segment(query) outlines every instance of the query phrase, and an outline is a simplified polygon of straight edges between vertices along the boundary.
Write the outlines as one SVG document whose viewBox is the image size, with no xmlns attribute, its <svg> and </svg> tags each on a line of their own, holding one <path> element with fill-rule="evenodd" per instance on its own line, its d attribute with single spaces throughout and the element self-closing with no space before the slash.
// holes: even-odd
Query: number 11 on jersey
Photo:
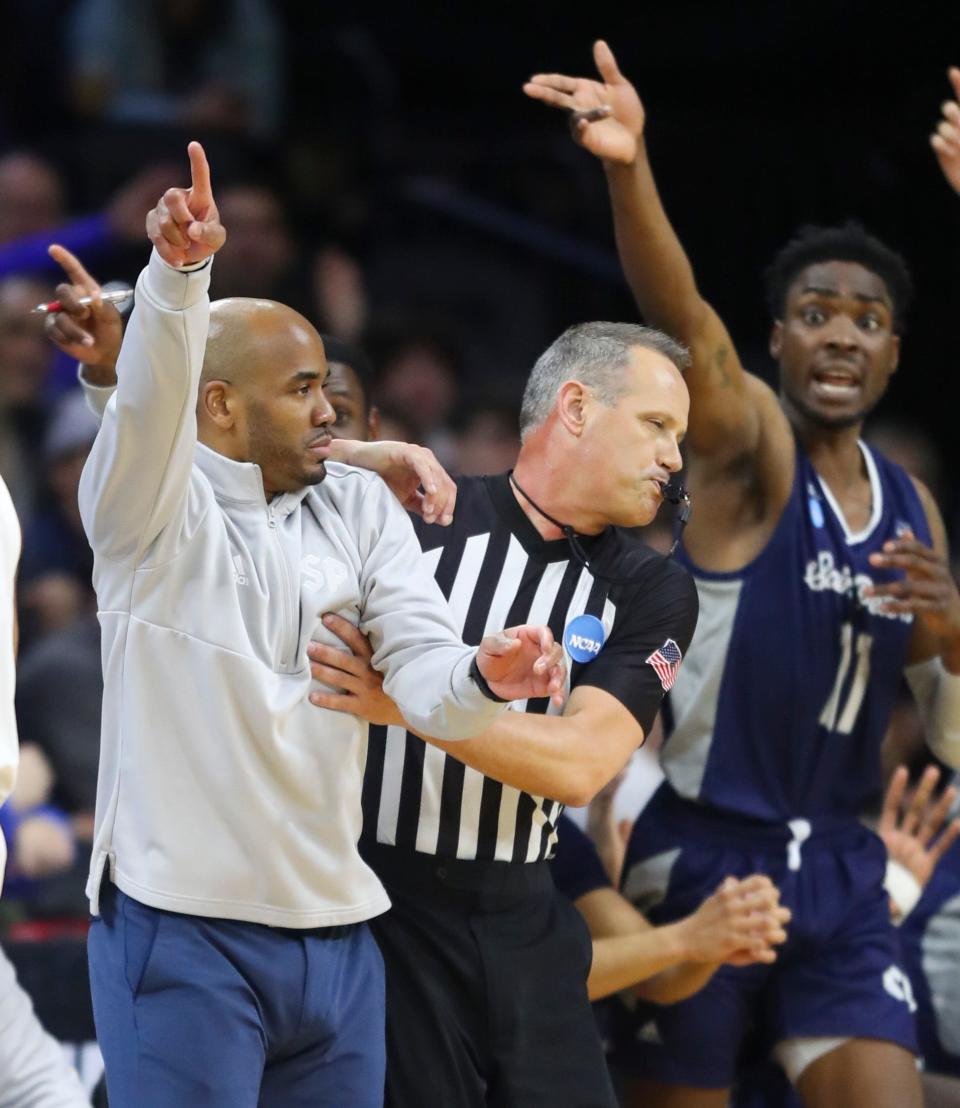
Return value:
<svg viewBox="0 0 960 1108">
<path fill-rule="evenodd" d="M 842 734 L 849 734 L 853 727 L 865 694 L 869 673 L 872 636 L 859 632 L 854 643 L 854 630 L 851 623 L 845 622 L 841 628 L 841 657 L 833 688 L 820 716 L 819 723 L 829 730 Z M 844 703 L 841 702 L 841 694 L 852 664 L 855 665 L 854 676 Z"/>
</svg>

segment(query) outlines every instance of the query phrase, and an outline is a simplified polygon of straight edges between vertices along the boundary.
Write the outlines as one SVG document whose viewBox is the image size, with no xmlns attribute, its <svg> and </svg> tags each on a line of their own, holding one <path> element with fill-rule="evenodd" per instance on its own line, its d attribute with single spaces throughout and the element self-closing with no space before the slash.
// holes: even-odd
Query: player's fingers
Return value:
<svg viewBox="0 0 960 1108">
<path fill-rule="evenodd" d="M 441 526 L 449 526 L 453 521 L 456 507 L 457 493 L 457 484 L 441 467 L 443 478 L 438 494 L 437 521 Z"/>
<path fill-rule="evenodd" d="M 881 610 L 888 615 L 935 613 L 941 613 L 945 611 L 948 602 L 946 597 L 938 595 L 934 597 L 913 596 L 904 600 L 889 599 L 884 602 Z"/>
<path fill-rule="evenodd" d="M 888 582 L 881 585 L 869 586 L 864 589 L 864 596 L 907 601 L 916 599 L 922 601 L 933 601 L 944 598 L 947 593 L 947 586 L 945 582 L 926 577 L 915 577 L 902 580 Z"/>
<path fill-rule="evenodd" d="M 952 123 L 947 120 L 941 120 L 937 127 L 937 134 L 946 142 L 950 144 L 955 144 L 960 141 L 960 129 Z"/>
<path fill-rule="evenodd" d="M 934 804 L 929 805 L 923 816 L 917 836 L 923 846 L 927 846 L 939 832 L 946 820 L 956 796 L 956 789 L 946 788 Z"/>
<path fill-rule="evenodd" d="M 599 40 L 594 44 L 593 53 L 596 66 L 605 83 L 610 84 L 620 83 L 625 80 L 619 69 L 614 55 L 608 44 L 603 40 Z"/>
<path fill-rule="evenodd" d="M 414 448 L 411 452 L 410 460 L 418 480 L 424 491 L 424 517 L 427 522 L 438 522 L 442 525 L 447 525 L 452 519 L 456 495 L 456 485 L 431 451 L 425 448 Z"/>
<path fill-rule="evenodd" d="M 578 79 L 564 74 L 549 73 L 545 74 L 534 74 L 527 83 L 535 86 L 548 88 L 553 90 L 571 95 L 576 92 L 580 83 Z"/>
<path fill-rule="evenodd" d="M 883 805 L 879 822 L 878 829 L 882 831 L 895 829 L 909 775 L 906 766 L 898 765 L 891 777 L 890 782 L 884 796 Z"/>
<path fill-rule="evenodd" d="M 750 891 L 770 888 L 779 897 L 779 892 L 773 884 L 769 877 L 763 874 L 752 874 L 744 878 L 739 879 L 739 889 Z"/>
<path fill-rule="evenodd" d="M 960 819 L 955 819 L 950 823 L 930 850 L 929 855 L 932 866 L 935 867 L 943 856 L 954 844 L 960 837 Z"/>
<path fill-rule="evenodd" d="M 902 824 L 902 829 L 912 835 L 916 832 L 926 811 L 933 790 L 940 775 L 939 770 L 936 766 L 930 765 L 925 769 L 909 803 Z"/>
<path fill-rule="evenodd" d="M 947 142 L 939 135 L 935 134 L 930 136 L 930 143 L 936 153 L 942 164 L 956 156 L 960 151 L 960 144 L 951 144 Z"/>
<path fill-rule="evenodd" d="M 548 86 L 535 83 L 531 81 L 524 84 L 523 91 L 529 97 L 549 106 L 564 110 L 571 110 L 574 106 L 574 99 L 572 95 L 553 89 Z"/>
<path fill-rule="evenodd" d="M 361 630 L 347 619 L 335 613 L 325 613 L 322 619 L 323 624 L 327 628 L 349 647 L 354 655 L 365 660 L 371 658 L 373 651 L 368 638 Z"/>
</svg>

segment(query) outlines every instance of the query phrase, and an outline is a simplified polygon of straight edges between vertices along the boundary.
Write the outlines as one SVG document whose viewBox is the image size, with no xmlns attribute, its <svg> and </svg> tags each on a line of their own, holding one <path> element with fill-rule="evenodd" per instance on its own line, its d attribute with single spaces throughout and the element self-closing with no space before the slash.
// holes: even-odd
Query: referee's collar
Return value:
<svg viewBox="0 0 960 1108">
<path fill-rule="evenodd" d="M 496 509 L 529 555 L 541 561 L 554 562 L 572 559 L 571 548 L 566 538 L 544 539 L 518 502 L 510 486 L 509 473 L 484 478 L 492 501 Z M 608 527 L 598 535 L 577 535 L 580 544 L 589 558 L 604 548 L 614 528 Z"/>
</svg>

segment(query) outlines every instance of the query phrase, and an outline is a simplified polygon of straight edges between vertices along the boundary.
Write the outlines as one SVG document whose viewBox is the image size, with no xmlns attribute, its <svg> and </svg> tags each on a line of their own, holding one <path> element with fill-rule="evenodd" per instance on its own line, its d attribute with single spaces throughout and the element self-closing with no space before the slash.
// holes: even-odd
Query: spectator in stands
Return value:
<svg viewBox="0 0 960 1108">
<path fill-rule="evenodd" d="M 456 472 L 466 475 L 504 472 L 513 468 L 520 446 L 519 434 L 516 417 L 516 405 L 481 402 L 470 407 L 459 427 L 456 439 Z"/>
<path fill-rule="evenodd" d="M 79 0 L 72 25 L 73 96 L 83 115 L 120 124 L 147 124 L 240 132 L 261 139 L 270 137 L 280 119 L 282 79 L 279 27 L 271 5 L 264 0 L 153 0 L 132 4 L 119 0 Z"/>
<path fill-rule="evenodd" d="M 19 590 L 25 645 L 44 634 L 67 627 L 83 613 L 93 608 L 94 599 L 91 581 L 93 558 L 80 519 L 77 501 L 80 476 L 98 429 L 98 420 L 87 407 L 78 389 L 63 396 L 55 407 L 44 437 L 43 459 L 48 498 L 25 527 Z"/>
<path fill-rule="evenodd" d="M 51 353 L 44 340 L 42 324 L 38 317 L 30 315 L 30 309 L 40 301 L 49 298 L 50 288 L 36 281 L 19 276 L 0 280 L 0 469 L 21 518 L 28 518 L 35 507 L 38 490 L 39 453 L 47 417 L 43 393 L 51 365 Z"/>
</svg>

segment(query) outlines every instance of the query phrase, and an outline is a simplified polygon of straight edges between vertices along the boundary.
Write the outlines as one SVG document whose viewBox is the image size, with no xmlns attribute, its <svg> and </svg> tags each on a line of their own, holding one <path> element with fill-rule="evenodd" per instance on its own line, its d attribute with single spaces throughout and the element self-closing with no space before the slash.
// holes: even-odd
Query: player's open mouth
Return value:
<svg viewBox="0 0 960 1108">
<path fill-rule="evenodd" d="M 852 371 L 838 368 L 831 368 L 818 371 L 813 375 L 812 388 L 814 394 L 826 399 L 843 399 L 852 398 L 860 392 L 861 382 L 859 375 Z"/>
</svg>

